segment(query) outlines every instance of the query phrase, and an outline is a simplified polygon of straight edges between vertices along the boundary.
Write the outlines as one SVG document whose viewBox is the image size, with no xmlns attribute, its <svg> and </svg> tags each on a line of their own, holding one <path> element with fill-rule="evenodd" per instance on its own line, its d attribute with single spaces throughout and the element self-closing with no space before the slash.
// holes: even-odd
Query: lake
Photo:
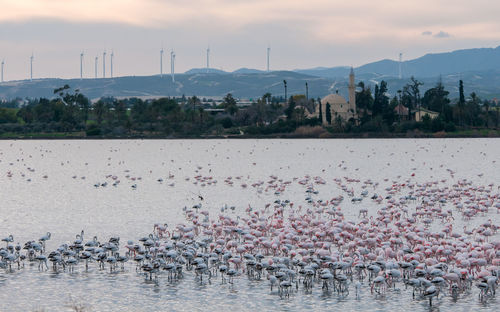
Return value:
<svg viewBox="0 0 500 312">
<path fill-rule="evenodd" d="M 153 232 L 155 224 L 167 224 L 170 231 L 179 223 L 188 224 L 185 213 L 197 204 L 215 220 L 220 213 L 236 219 L 248 216 L 249 208 L 256 211 L 275 205 L 277 200 L 293 203 L 293 208 L 284 204 L 285 209 L 314 209 L 310 202 L 320 199 L 326 202 L 343 195 L 344 200 L 337 205 L 347 221 L 358 222 L 360 209 L 367 208 L 368 218 L 377 216 L 381 208 L 388 205 L 387 193 L 398 199 L 411 191 L 405 186 L 436 182 L 427 189 L 437 188 L 441 192 L 450 192 L 454 185 L 465 179 L 474 187 L 484 187 L 494 204 L 486 211 L 464 221 L 450 199 L 441 203 L 444 210 L 454 210 L 454 219 L 445 221 L 433 219 L 429 225 L 430 231 L 439 231 L 448 223 L 452 223 L 454 231 L 463 234 L 463 227 L 470 229 L 489 221 L 500 226 L 500 215 L 494 205 L 499 204 L 500 166 L 500 139 L 360 139 L 326 140 L 102 140 L 0 141 L 0 238 L 12 235 L 16 244 L 36 240 L 50 231 L 51 237 L 46 243 L 47 254 L 64 243 L 70 244 L 83 229 L 85 242 L 95 236 L 103 243 L 113 236 L 120 237 L 121 255 L 128 240 L 135 242 Z M 219 275 L 209 282 L 200 282 L 192 271 L 185 271 L 183 278 L 175 282 L 169 281 L 164 273 L 151 281 L 137 270 L 134 261 L 127 262 L 124 268 L 111 273 L 108 268 L 101 271 L 96 263 L 90 263 L 87 271 L 81 261 L 73 272 L 48 270 L 40 271 L 36 262 L 25 261 L 24 268 L 0 269 L 0 311 L 72 311 L 72 305 L 83 305 L 90 311 L 111 311 L 262 310 L 266 311 L 341 310 L 385 311 L 390 310 L 493 311 L 499 304 L 498 295 L 479 300 L 477 286 L 453 298 L 445 291 L 430 307 L 427 299 L 412 299 L 412 291 L 401 282 L 382 295 L 372 294 L 367 280 L 363 281 L 359 298 L 354 295 L 354 282 L 349 282 L 349 295 L 324 290 L 318 280 L 310 293 L 300 287 L 287 297 L 280 296 L 276 289 L 270 291 L 270 281 L 250 279 L 241 270 L 232 283 L 222 283 Z M 410 214 L 417 211 L 422 199 L 403 203 Z M 317 194 L 305 193 L 307 184 L 313 184 Z M 369 198 L 376 193 L 381 196 L 381 203 Z M 488 241 L 499 241 L 499 234 L 493 234 Z M 350 195 L 360 198 L 362 202 L 352 202 Z M 399 185 L 395 194 L 389 191 L 395 184 Z M 369 193 L 364 199 L 360 194 L 365 190 Z"/>
</svg>

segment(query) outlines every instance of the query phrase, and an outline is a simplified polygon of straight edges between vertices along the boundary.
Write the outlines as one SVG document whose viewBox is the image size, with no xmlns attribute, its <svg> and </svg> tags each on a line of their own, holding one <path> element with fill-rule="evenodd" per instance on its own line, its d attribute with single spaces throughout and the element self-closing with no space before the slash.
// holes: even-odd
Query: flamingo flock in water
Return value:
<svg viewBox="0 0 500 312">
<path fill-rule="evenodd" d="M 255 191 L 257 196 L 264 193 L 272 195 L 273 200 L 258 206 L 233 206 L 211 207 L 199 193 L 196 205 L 179 205 L 185 221 L 172 227 L 166 222 L 155 223 L 150 234 L 123 242 L 118 236 L 101 239 L 96 236 L 87 236 L 83 230 L 71 241 L 63 243 L 53 250 L 47 250 L 47 242 L 54 239 L 50 231 L 26 242 L 16 242 L 13 234 L 5 233 L 0 248 L 0 268 L 7 272 L 22 271 L 28 266 L 40 272 L 49 271 L 72 274 L 76 271 L 107 271 L 111 274 L 134 271 L 155 282 L 165 278 L 170 284 L 189 277 L 199 283 L 238 285 L 238 280 L 243 278 L 268 284 L 270 292 L 284 299 L 304 292 L 309 294 L 315 289 L 345 297 L 350 295 L 360 299 L 362 293 L 376 297 L 388 296 L 403 288 L 410 290 L 412 300 L 428 300 L 430 306 L 445 295 L 456 299 L 476 293 L 481 301 L 495 296 L 500 276 L 500 242 L 498 238 L 500 203 L 500 188 L 494 184 L 479 185 L 468 179 L 454 179 L 455 171 L 446 169 L 453 183 L 445 179 L 416 182 L 415 173 L 391 181 L 338 177 L 332 180 L 319 176 L 307 176 L 287 179 L 272 175 L 265 181 L 252 181 L 242 176 L 228 176 L 221 180 L 225 186 Z M 95 182 L 94 188 L 118 187 L 122 181 L 128 181 L 134 191 L 143 179 L 126 169 L 122 178 L 115 174 L 106 174 L 103 182 Z M 200 187 L 216 186 L 218 181 L 212 174 L 202 175 L 202 166 L 196 166 L 195 177 L 184 180 Z M 303 191 L 303 201 L 287 200 L 287 190 L 293 184 Z M 174 188 L 175 175 L 169 171 L 168 176 L 155 180 Z M 334 196 L 318 189 L 325 185 L 334 185 L 342 194 Z M 73 180 L 86 180 L 85 176 L 72 175 Z M 346 170 L 346 162 L 337 165 L 342 170 Z M 9 170 L 6 177 L 10 179 L 15 175 Z M 29 173 L 34 173 L 35 169 L 27 166 Z M 457 226 L 459 219 L 467 226 Z M 354 221 L 344 215 L 353 215 L 354 208 Z"/>
<path fill-rule="evenodd" d="M 463 178 L 450 187 L 445 185 L 445 180 L 422 183 L 413 182 L 410 177 L 403 182 L 393 181 L 392 185 L 375 193 L 379 182 L 343 177 L 332 181 L 346 194 L 331 198 L 322 198 L 316 186 L 327 183 L 324 178 L 307 176 L 287 181 L 271 176 L 266 183 L 261 181 L 249 185 L 259 192 L 272 190 L 277 199 L 261 207 L 246 207 L 242 213 L 235 213 L 235 207 L 222 206 L 216 215 L 211 215 L 208 209 L 204 209 L 203 196 L 199 196 L 200 204 L 182 208 L 186 221 L 170 228 L 167 223 L 155 224 L 151 234 L 121 245 L 119 236 L 100 241 L 96 235 L 88 240 L 83 230 L 72 241 L 62 244 L 55 250 L 46 250 L 46 242 L 53 238 L 50 232 L 23 244 L 16 242 L 13 235 L 2 238 L 5 245 L 0 248 L 0 267 L 9 272 L 23 269 L 27 264 L 37 266 L 39 271 L 71 272 L 95 268 L 113 273 L 123 271 L 130 262 L 137 273 L 154 282 L 163 277 L 173 283 L 191 274 L 199 283 L 224 283 L 235 284 L 238 277 L 265 282 L 283 299 L 300 291 L 311 292 L 315 287 L 344 296 L 353 292 L 358 299 L 364 289 L 373 296 L 386 296 L 389 290 L 411 287 L 413 300 L 428 299 L 430 305 L 443 296 L 459 297 L 476 289 L 481 300 L 495 296 L 500 274 L 500 241 L 494 239 L 500 226 L 491 219 L 474 228 L 455 228 L 454 220 L 460 218 L 466 221 L 500 211 L 500 196 L 492 185 L 478 186 Z M 303 188 L 305 201 L 300 204 L 284 199 L 286 188 L 294 182 Z M 358 221 L 346 221 L 341 205 L 347 198 L 359 209 Z M 195 176 L 195 182 L 208 184 L 217 183 L 212 177 Z M 375 214 L 368 216 L 369 209 L 363 206 L 367 202 L 377 207 Z M 357 197 L 351 184 L 361 184 L 363 189 Z M 230 186 L 239 178 L 229 177 L 223 181 Z"/>
</svg>

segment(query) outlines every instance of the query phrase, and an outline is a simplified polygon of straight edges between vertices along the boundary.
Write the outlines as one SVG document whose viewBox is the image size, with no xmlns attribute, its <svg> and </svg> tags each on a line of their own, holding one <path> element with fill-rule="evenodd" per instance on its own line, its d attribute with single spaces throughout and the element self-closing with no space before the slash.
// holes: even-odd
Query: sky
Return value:
<svg viewBox="0 0 500 312">
<path fill-rule="evenodd" d="M 33 55 L 33 78 L 78 78 L 80 74 L 80 53 L 84 53 L 83 75 L 88 78 L 95 77 L 94 61 L 98 55 L 98 77 L 103 75 L 102 56 L 106 50 L 106 77 L 110 75 L 110 53 L 114 54 L 114 76 L 152 75 L 160 73 L 160 49 L 165 49 L 163 72 L 170 72 L 170 51 L 174 50 L 176 55 L 175 70 L 179 72 L 206 66 L 206 48 L 211 47 L 210 67 L 230 71 L 243 67 L 265 69 L 267 47 L 271 47 L 270 60 L 271 70 L 287 70 L 301 68 L 345 66 L 357 66 L 383 59 L 397 59 L 400 51 L 405 59 L 413 59 L 428 53 L 446 52 L 461 49 L 499 46 L 500 42 L 500 1 L 488 0 L 381 0 L 375 1 L 355 0 L 102 0 L 0 0 L 0 59 L 5 61 L 4 80 L 28 79 L 30 74 L 30 56 Z"/>
</svg>

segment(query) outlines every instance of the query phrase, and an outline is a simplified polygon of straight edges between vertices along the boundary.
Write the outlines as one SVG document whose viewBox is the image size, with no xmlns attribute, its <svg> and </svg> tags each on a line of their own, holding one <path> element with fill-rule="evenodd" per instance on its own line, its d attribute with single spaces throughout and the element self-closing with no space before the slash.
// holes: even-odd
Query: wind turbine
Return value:
<svg viewBox="0 0 500 312">
<path fill-rule="evenodd" d="M 163 75 L 163 60 L 164 50 L 162 46 L 162 49 L 160 51 L 160 76 L 162 79 Z"/>
<path fill-rule="evenodd" d="M 4 80 L 4 67 L 5 63 L 3 59 L 2 61 L 1 64 L 1 81 L 3 84 Z"/>
<path fill-rule="evenodd" d="M 83 50 L 80 55 L 80 78 L 82 81 L 83 77 L 83 61 L 84 55 Z"/>
<path fill-rule="evenodd" d="M 267 72 L 271 71 L 270 70 L 270 51 L 271 49 L 268 45 L 267 50 Z"/>
<path fill-rule="evenodd" d="M 33 64 L 34 56 L 32 52 L 32 55 L 30 57 L 30 81 L 32 81 L 33 77 Z"/>
<path fill-rule="evenodd" d="M 207 57 L 206 63 L 207 73 L 209 73 L 209 69 L 210 67 L 209 62 L 210 52 L 210 48 L 209 45 L 206 51 L 206 59 Z"/>
<path fill-rule="evenodd" d="M 401 52 L 399 55 L 399 76 L 398 74 L 399 79 L 402 79 L 402 61 L 403 55 Z"/>
<path fill-rule="evenodd" d="M 114 51 L 112 50 L 110 57 L 111 58 L 110 61 L 111 61 L 110 66 L 110 77 L 113 78 L 113 65 Z"/>
<path fill-rule="evenodd" d="M 96 56 L 95 59 L 95 79 L 99 78 L 98 77 L 98 56 Z"/>
<path fill-rule="evenodd" d="M 171 72 L 172 82 L 175 82 L 175 56 L 176 56 L 173 50 L 171 52 Z"/>
<path fill-rule="evenodd" d="M 106 68 L 106 51 L 104 51 L 103 54 L 103 78 L 105 78 Z"/>
</svg>

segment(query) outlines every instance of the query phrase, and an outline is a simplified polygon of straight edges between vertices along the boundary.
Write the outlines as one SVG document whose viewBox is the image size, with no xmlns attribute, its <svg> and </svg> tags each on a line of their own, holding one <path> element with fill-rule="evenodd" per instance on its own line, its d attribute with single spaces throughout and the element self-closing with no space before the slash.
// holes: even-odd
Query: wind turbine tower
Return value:
<svg viewBox="0 0 500 312">
<path fill-rule="evenodd" d="M 4 80 L 4 64 L 5 64 L 4 60 L 2 60 L 1 65 L 1 81 L 3 84 Z"/>
<path fill-rule="evenodd" d="M 104 51 L 103 54 L 103 78 L 105 78 L 106 68 L 106 51 Z"/>
<path fill-rule="evenodd" d="M 98 77 L 98 56 L 96 56 L 95 59 L 95 79 L 99 78 Z"/>
<path fill-rule="evenodd" d="M 32 55 L 30 57 L 30 81 L 32 81 L 33 77 L 33 64 L 34 56 L 32 52 Z"/>
<path fill-rule="evenodd" d="M 210 51 L 210 47 L 208 47 L 206 51 L 206 55 L 207 59 L 206 62 L 207 74 L 209 71 L 210 66 L 209 63 Z"/>
<path fill-rule="evenodd" d="M 270 70 L 270 51 L 271 49 L 268 45 L 267 50 L 267 72 L 271 71 Z"/>
<path fill-rule="evenodd" d="M 160 76 L 162 79 L 163 75 L 163 58 L 164 52 L 163 47 L 160 51 Z"/>
<path fill-rule="evenodd" d="M 175 82 L 175 54 L 173 50 L 171 52 L 171 72 L 172 82 Z"/>
<path fill-rule="evenodd" d="M 403 55 L 401 52 L 399 55 L 399 79 L 402 79 L 402 59 Z"/>
<path fill-rule="evenodd" d="M 111 58 L 110 61 L 111 61 L 110 66 L 110 77 L 113 78 L 113 65 L 114 51 L 112 50 L 110 57 Z"/>
<path fill-rule="evenodd" d="M 83 60 L 84 54 L 85 53 L 81 52 L 80 57 L 80 78 L 82 81 L 83 77 Z"/>
</svg>

